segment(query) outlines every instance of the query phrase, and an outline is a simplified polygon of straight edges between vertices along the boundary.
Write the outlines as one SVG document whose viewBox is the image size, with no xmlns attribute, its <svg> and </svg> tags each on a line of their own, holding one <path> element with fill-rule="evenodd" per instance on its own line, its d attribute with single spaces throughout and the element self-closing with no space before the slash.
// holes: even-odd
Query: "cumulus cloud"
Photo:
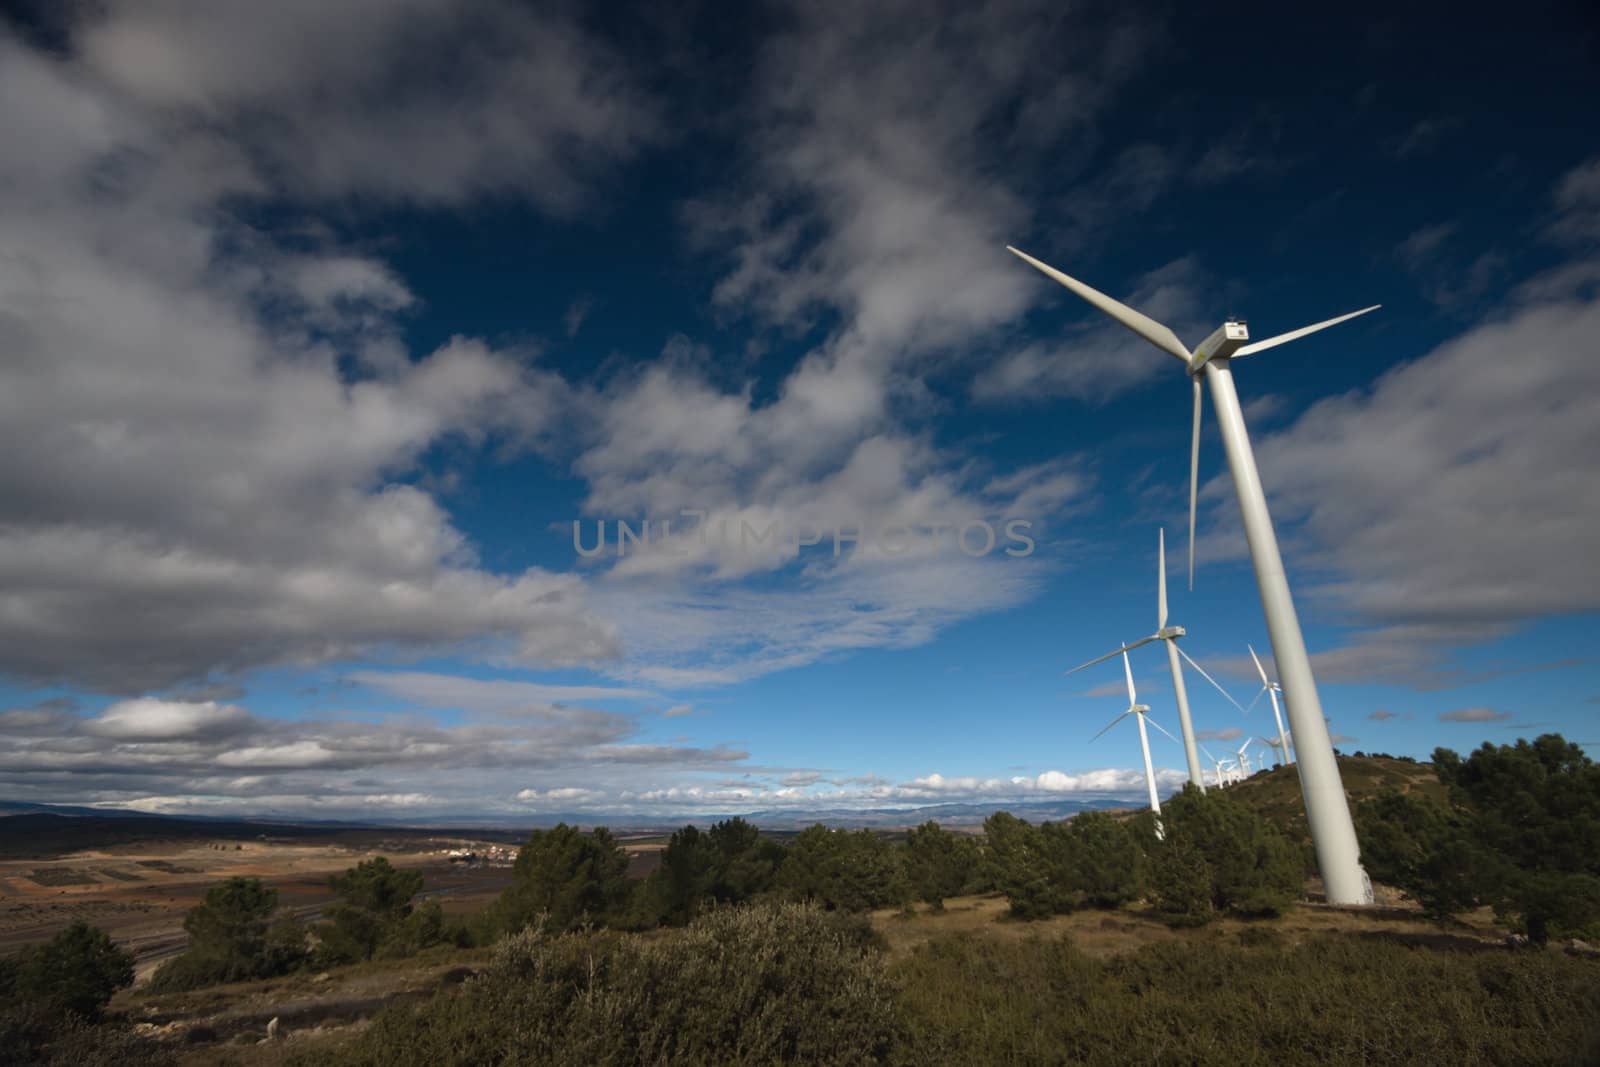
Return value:
<svg viewBox="0 0 1600 1067">
<path fill-rule="evenodd" d="M 235 736 L 255 729 L 254 720 L 243 708 L 211 702 L 191 703 L 145 698 L 114 703 L 84 726 L 85 733 L 123 741 L 165 741 Z"/>
<path fill-rule="evenodd" d="M 82 14 L 65 55 L 44 54 L 0 32 L 0 135 L 31 150 L 0 159 L 0 344 L 8 356 L 0 407 L 0 447 L 12 459 L 0 474 L 1 670 L 24 679 L 132 693 L 274 663 L 311 663 L 393 648 L 436 649 L 472 642 L 522 663 L 589 663 L 618 653 L 615 631 L 584 608 L 582 580 L 537 569 L 503 576 L 477 568 L 470 545 L 430 494 L 405 481 L 429 448 L 446 441 L 530 443 L 547 431 L 566 385 L 527 366 L 526 355 L 458 337 L 430 354 L 405 351 L 398 321 L 415 298 L 386 265 L 322 237 L 290 247 L 253 228 L 235 206 L 357 193 L 451 201 L 510 184 L 563 201 L 558 171 L 590 150 L 584 131 L 545 128 L 565 112 L 596 123 L 595 152 L 613 154 L 611 74 L 583 72 L 599 60 L 572 29 L 493 3 L 481 9 L 504 32 L 492 58 L 451 91 L 411 62 L 436 30 L 447 39 L 463 25 L 453 5 L 224 5 L 109 5 Z M 547 83 L 552 95 L 540 108 L 507 107 L 508 97 Z M 436 131 L 456 149 L 439 152 Z"/>
<path fill-rule="evenodd" d="M 78 64 L 118 94 L 174 121 L 223 132 L 245 146 L 264 174 L 299 195 L 327 198 L 363 197 L 446 203 L 489 192 L 512 192 L 551 209 L 570 211 L 585 201 L 586 178 L 637 148 L 656 128 L 650 109 L 610 50 L 557 10 L 490 0 L 466 6 L 441 0 L 366 0 L 330 5 L 298 0 L 269 4 L 222 0 L 198 6 L 174 2 L 141 3 L 113 0 L 82 20 L 74 35 Z"/>
</svg>

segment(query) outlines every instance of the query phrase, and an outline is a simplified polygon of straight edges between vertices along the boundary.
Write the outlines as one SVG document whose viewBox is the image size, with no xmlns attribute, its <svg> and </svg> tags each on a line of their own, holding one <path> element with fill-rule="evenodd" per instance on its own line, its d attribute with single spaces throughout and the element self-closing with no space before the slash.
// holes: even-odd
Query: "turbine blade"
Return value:
<svg viewBox="0 0 1600 1067">
<path fill-rule="evenodd" d="M 1007 250 L 1088 302 L 1152 344 L 1187 363 L 1191 357 L 1191 353 L 1168 327 L 1132 308 L 1011 246 L 1007 246 Z"/>
<path fill-rule="evenodd" d="M 1145 716 L 1145 721 L 1170 739 L 1181 744 L 1182 742 L 1149 716 Z"/>
<path fill-rule="evenodd" d="M 1131 664 L 1127 655 L 1127 650 L 1125 646 L 1122 651 L 1122 656 L 1124 664 L 1128 692 L 1129 696 L 1130 706 L 1137 704 L 1136 692 L 1131 671 Z"/>
<path fill-rule="evenodd" d="M 1212 676 L 1183 650 L 1181 646 L 1175 644 L 1181 657 L 1204 678 L 1234 706 L 1242 712 L 1246 711 Z"/>
<path fill-rule="evenodd" d="M 1107 732 L 1132 711 L 1124 711 L 1118 715 L 1109 723 L 1090 739 L 1090 743 L 1096 740 Z"/>
<path fill-rule="evenodd" d="M 1158 533 L 1158 569 L 1159 577 L 1158 600 L 1158 630 L 1166 627 L 1168 616 L 1168 607 L 1164 542 L 1164 527 Z"/>
<path fill-rule="evenodd" d="M 1072 674 L 1115 657 L 1124 651 L 1133 649 L 1149 643 L 1154 640 L 1158 639 L 1154 634 L 1122 647 L 1065 672 L 1063 676 Z"/>
<path fill-rule="evenodd" d="M 1300 338 L 1378 309 L 1383 305 L 1374 305 L 1369 307 L 1242 346 L 1231 354 L 1233 359 L 1268 349 Z"/>
<path fill-rule="evenodd" d="M 1189 485 L 1189 540 L 1188 544 L 1189 590 L 1193 591 L 1194 572 L 1199 453 L 1202 406 L 1201 384 L 1198 377 L 1193 377 L 1193 410 L 1191 444 L 1191 459 Z"/>
<path fill-rule="evenodd" d="M 1249 651 L 1256 666 L 1264 686 L 1270 686 L 1271 684 L 1266 675 L 1263 667 L 1259 658 L 1253 649 L 1253 646 L 1246 644 Z"/>
<path fill-rule="evenodd" d="M 1259 701 L 1260 697 L 1268 692 L 1268 687 L 1263 687 L 1255 696 L 1248 706 L 1243 709 L 1244 713 L 1247 715 Z"/>
</svg>

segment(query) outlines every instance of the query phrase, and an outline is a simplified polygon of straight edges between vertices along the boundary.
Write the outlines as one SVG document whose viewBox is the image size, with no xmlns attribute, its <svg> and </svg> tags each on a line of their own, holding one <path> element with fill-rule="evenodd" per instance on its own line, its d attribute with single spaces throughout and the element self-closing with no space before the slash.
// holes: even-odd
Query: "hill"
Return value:
<svg viewBox="0 0 1600 1067">
<path fill-rule="evenodd" d="M 1432 764 L 1377 755 L 1373 756 L 1339 756 L 1337 762 L 1351 807 L 1390 788 L 1405 792 L 1418 792 L 1444 803 L 1447 798 L 1446 790 L 1435 775 Z M 1251 806 L 1261 815 L 1298 839 L 1309 840 L 1298 770 L 1292 765 L 1259 772 L 1230 789 L 1231 795 Z"/>
</svg>

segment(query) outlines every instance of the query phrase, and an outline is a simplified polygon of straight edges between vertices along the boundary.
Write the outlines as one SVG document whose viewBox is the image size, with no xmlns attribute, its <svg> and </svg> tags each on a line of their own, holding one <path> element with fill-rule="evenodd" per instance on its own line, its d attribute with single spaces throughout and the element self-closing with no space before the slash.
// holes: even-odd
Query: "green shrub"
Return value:
<svg viewBox="0 0 1600 1067">
<path fill-rule="evenodd" d="M 827 908 L 855 912 L 899 905 L 911 897 L 903 851 L 870 830 L 847 831 L 830 829 L 819 824 L 804 830 L 794 841 L 777 876 L 776 886 L 793 899 L 813 901 Z"/>
<path fill-rule="evenodd" d="M 1486 883 L 1486 865 L 1493 861 L 1472 842 L 1461 816 L 1446 805 L 1421 795 L 1388 789 L 1358 804 L 1354 813 L 1363 864 L 1373 879 L 1399 888 L 1415 899 L 1432 918 L 1443 918 L 1478 905 Z"/>
<path fill-rule="evenodd" d="M 1152 901 L 1157 912 L 1171 925 L 1184 927 L 1205 925 L 1216 918 L 1215 891 L 1215 872 L 1194 843 L 1179 836 L 1154 847 L 1151 868 Z"/>
<path fill-rule="evenodd" d="M 898 1064 L 1167 1063 L 1243 1065 L 1406 1064 L 1573 1064 L 1593 1061 L 1600 1048 L 1600 975 L 1592 962 L 1550 954 L 1432 951 L 1385 940 L 1338 936 L 1316 937 L 1294 948 L 1170 942 L 1100 963 L 1062 942 L 967 936 L 929 941 L 895 966 L 901 1038 L 890 1061 Z"/>
<path fill-rule="evenodd" d="M 71 1014 L 90 1021 L 96 1020 L 117 989 L 131 985 L 134 976 L 132 955 L 116 946 L 105 931 L 75 921 L 45 944 L 25 950 L 7 964 L 0 991 L 8 1002 L 32 1004 L 52 1014 Z"/>
<path fill-rule="evenodd" d="M 381 943 L 389 942 L 390 950 L 386 955 L 395 955 L 398 947 L 412 944 L 430 933 L 430 923 L 425 920 L 412 924 L 397 941 L 390 935 L 411 913 L 411 900 L 421 888 L 423 880 L 419 872 L 397 870 L 381 855 L 331 877 L 329 883 L 339 899 L 323 910 L 327 920 L 318 926 L 317 966 L 323 967 L 372 959 Z M 442 912 L 431 931 L 442 937 Z M 423 941 L 414 948 L 426 947 L 434 941 Z"/>
<path fill-rule="evenodd" d="M 213 984 L 276 976 L 297 968 L 304 959 L 304 928 L 288 916 L 272 922 L 278 893 L 255 878 L 233 877 L 209 889 L 203 902 L 188 911 L 183 925 L 190 938 L 186 951 L 158 968 L 145 990 L 151 993 L 175 992 Z"/>
<path fill-rule="evenodd" d="M 1088 811 L 1077 815 L 1062 825 L 1068 854 L 1066 864 L 1073 890 L 1088 906 L 1098 908 L 1115 908 L 1139 898 L 1145 889 L 1145 854 L 1129 823 L 1104 812 Z"/>
<path fill-rule="evenodd" d="M 1158 908 L 1181 922 L 1204 921 L 1205 909 L 1195 899 L 1204 884 L 1208 889 L 1213 912 L 1249 916 L 1276 916 L 1291 907 L 1302 886 L 1302 866 L 1297 846 L 1253 810 L 1222 790 L 1202 794 L 1192 785 L 1188 785 L 1162 809 L 1165 840 L 1154 840 L 1148 848 Z"/>
<path fill-rule="evenodd" d="M 949 833 L 941 828 L 937 822 L 931 820 L 908 832 L 906 844 L 906 865 L 908 879 L 916 898 L 941 908 L 944 898 L 980 891 L 987 884 L 982 871 L 982 857 L 978 841 L 970 835 Z"/>
<path fill-rule="evenodd" d="M 1058 846 L 1062 843 L 1053 833 L 1047 838 L 1045 830 L 1004 812 L 999 812 L 985 820 L 986 852 L 990 878 L 997 889 L 1008 898 L 1011 917 L 1019 919 L 1036 919 L 1070 910 L 1072 903 L 1068 871 Z"/>
<path fill-rule="evenodd" d="M 623 918 L 634 888 L 626 876 L 628 857 L 605 827 L 588 834 L 563 823 L 548 831 L 534 831 L 519 851 L 513 870 L 513 883 L 502 894 L 494 907 L 494 923 L 501 931 L 516 932 L 540 918 L 552 929 L 566 930 L 589 924 L 603 925 Z"/>
<path fill-rule="evenodd" d="M 331 1054 L 318 1053 L 317 1063 L 390 1067 L 511 1064 L 592 1065 L 660 1063 L 752 1064 L 785 1063 L 864 1064 L 882 1062 L 894 1042 L 892 991 L 868 924 L 801 903 L 714 909 L 682 930 L 650 941 L 613 933 L 558 934 L 536 925 L 502 941 L 487 973 L 420 1006 L 386 1008 L 360 1038 Z"/>
<path fill-rule="evenodd" d="M 1435 769 L 1463 821 L 1465 834 L 1475 846 L 1475 888 L 1504 918 L 1517 920 L 1533 941 L 1542 942 L 1552 935 L 1600 935 L 1600 765 L 1556 733 L 1507 745 L 1484 744 L 1464 760 L 1446 748 L 1434 751 Z"/>
</svg>

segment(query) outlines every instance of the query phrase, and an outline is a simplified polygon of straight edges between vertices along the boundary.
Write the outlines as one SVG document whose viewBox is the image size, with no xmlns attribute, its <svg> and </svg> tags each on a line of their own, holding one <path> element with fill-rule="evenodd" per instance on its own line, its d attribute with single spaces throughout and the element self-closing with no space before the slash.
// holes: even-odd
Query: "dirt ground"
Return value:
<svg viewBox="0 0 1600 1067">
<path fill-rule="evenodd" d="M 383 854 L 396 866 L 419 869 L 424 875 L 423 896 L 437 898 L 448 913 L 481 908 L 510 882 L 509 859 L 515 853 L 505 845 L 444 837 L 431 840 L 396 842 L 396 847 L 356 848 L 335 843 L 206 841 L 139 845 L 77 852 L 54 859 L 0 860 L 0 954 L 46 939 L 78 919 L 102 928 L 136 956 L 140 978 L 162 960 L 182 950 L 182 917 L 217 881 L 234 876 L 259 877 L 278 890 L 280 903 L 310 920 L 331 897 L 327 878 L 360 862 Z M 464 849 L 502 857 L 500 862 L 468 864 L 450 861 L 449 851 Z"/>
</svg>

